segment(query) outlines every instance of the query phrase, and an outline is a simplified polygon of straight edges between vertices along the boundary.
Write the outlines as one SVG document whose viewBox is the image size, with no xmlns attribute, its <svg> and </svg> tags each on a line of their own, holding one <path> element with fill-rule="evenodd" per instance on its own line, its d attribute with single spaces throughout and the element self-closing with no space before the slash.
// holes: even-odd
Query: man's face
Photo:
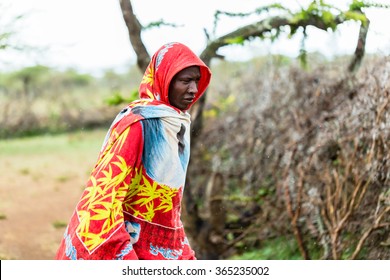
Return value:
<svg viewBox="0 0 390 280">
<path fill-rule="evenodd" d="M 198 93 L 198 83 L 200 79 L 201 75 L 200 74 L 200 70 L 198 66 L 192 66 L 182 70 L 175 75 L 172 80 L 170 84 L 168 96 L 169 101 L 171 105 L 181 110 L 186 110 L 192 104 L 196 94 Z"/>
</svg>

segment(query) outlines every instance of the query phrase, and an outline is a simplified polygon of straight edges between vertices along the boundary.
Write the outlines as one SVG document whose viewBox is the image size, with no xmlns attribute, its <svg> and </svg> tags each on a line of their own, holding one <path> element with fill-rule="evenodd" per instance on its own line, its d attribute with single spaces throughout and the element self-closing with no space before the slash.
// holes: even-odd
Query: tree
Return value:
<svg viewBox="0 0 390 280">
<path fill-rule="evenodd" d="M 347 10 L 343 11 L 321 0 L 313 0 L 307 7 L 295 12 L 288 9 L 279 4 L 273 4 L 260 7 L 249 13 L 233 13 L 219 10 L 215 14 L 215 27 L 220 20 L 220 16 L 235 17 L 243 17 L 253 14 L 262 14 L 277 11 L 278 15 L 271 15 L 262 20 L 243 26 L 220 37 L 214 37 L 209 32 L 205 31 L 205 35 L 208 40 L 207 45 L 200 55 L 201 59 L 209 66 L 213 58 L 224 59 L 218 52 L 220 48 L 232 45 L 241 45 L 256 38 L 264 39 L 268 38 L 275 40 L 283 33 L 287 33 L 291 37 L 299 33 L 303 34 L 302 47 L 299 57 L 302 63 L 306 63 L 305 41 L 307 37 L 306 30 L 308 26 L 327 31 L 334 31 L 342 24 L 348 21 L 360 21 L 360 30 L 357 40 L 355 52 L 346 70 L 353 75 L 359 67 L 364 56 L 366 39 L 369 28 L 369 20 L 364 13 L 364 8 L 376 7 L 389 8 L 390 6 L 370 3 L 357 0 L 352 0 Z M 205 220 L 200 217 L 196 204 L 191 197 L 185 194 L 186 207 L 189 223 L 186 225 L 190 228 L 189 235 L 198 242 L 207 243 L 204 247 L 208 247 L 210 254 L 205 258 L 218 258 L 212 252 L 218 252 L 220 238 L 216 237 L 213 242 L 209 239 L 211 233 L 219 234 L 224 213 L 220 213 L 221 219 L 215 218 L 215 215 L 209 215 L 211 220 Z M 142 72 L 150 62 L 150 56 L 147 52 L 140 34 L 146 29 L 142 26 L 133 12 L 131 0 L 120 0 L 123 17 L 129 33 L 130 41 L 137 56 L 137 64 Z M 191 109 L 192 121 L 192 144 L 195 144 L 203 126 L 203 110 L 206 103 L 206 93 Z M 216 178 L 210 178 L 210 186 L 209 190 L 210 197 L 219 192 L 221 187 L 220 179 L 216 174 Z M 205 234 L 198 234 L 198 225 L 204 225 L 208 225 Z M 219 209 L 217 200 L 209 204 L 209 210 Z M 166 23 L 160 22 L 148 26 L 159 26 Z"/>
<path fill-rule="evenodd" d="M 24 68 L 17 71 L 13 74 L 12 78 L 17 81 L 21 81 L 23 86 L 23 97 L 28 99 L 29 101 L 33 100 L 36 96 L 38 92 L 37 87 L 38 82 L 45 74 L 49 73 L 50 70 L 51 69 L 45 66 L 37 65 L 38 66 L 33 66 Z"/>
<path fill-rule="evenodd" d="M 21 14 L 13 16 L 9 17 L 3 16 L 0 19 L 0 51 L 8 49 L 12 49 L 17 50 L 25 49 L 27 46 L 14 42 L 14 38 L 17 32 L 15 30 L 17 29 L 17 25 L 25 18 L 25 15 Z M 8 8 L 0 3 L 0 10 L 1 8 L 3 14 L 6 15 L 6 11 Z"/>
<path fill-rule="evenodd" d="M 247 13 L 236 13 L 221 11 L 216 11 L 215 16 L 215 28 L 219 21 L 222 14 L 223 15 L 230 17 L 244 17 L 253 14 L 261 14 L 276 10 L 281 14 L 276 16 L 271 16 L 265 19 L 239 28 L 229 33 L 217 38 L 212 38 L 206 30 L 205 35 L 208 39 L 207 45 L 200 55 L 201 58 L 208 66 L 213 58 L 224 58 L 218 54 L 218 49 L 231 45 L 243 45 L 245 41 L 250 41 L 257 37 L 262 39 L 269 38 L 276 40 L 283 32 L 287 32 L 291 37 L 298 33 L 304 33 L 300 57 L 301 61 L 305 64 L 306 56 L 306 51 L 304 47 L 304 42 L 307 38 L 306 31 L 306 27 L 311 26 L 326 31 L 334 31 L 343 23 L 349 21 L 358 21 L 361 25 L 354 55 L 348 67 L 348 71 L 353 72 L 357 70 L 364 56 L 366 39 L 369 28 L 369 20 L 363 12 L 363 8 L 377 7 L 388 8 L 389 6 L 381 4 L 369 3 L 358 0 L 352 0 L 348 10 L 343 11 L 329 4 L 322 0 L 313 0 L 306 9 L 303 8 L 296 12 L 290 10 L 277 3 L 257 8 L 255 11 Z M 125 23 L 129 33 L 130 42 L 137 56 L 137 64 L 141 71 L 145 70 L 150 60 L 150 57 L 142 40 L 141 35 L 143 31 L 151 27 L 166 25 L 172 25 L 162 21 L 152 23 L 145 27 L 142 26 L 134 13 L 130 0 L 120 0 L 120 5 Z M 202 128 L 202 114 L 207 95 L 205 94 L 202 99 L 198 101 L 192 109 L 193 123 L 193 140 L 198 135 Z"/>
<path fill-rule="evenodd" d="M 41 53 L 47 49 L 47 47 L 41 47 L 34 45 L 28 43 L 19 37 L 19 31 L 23 30 L 29 15 L 27 12 L 16 14 L 12 13 L 12 8 L 0 2 L 0 8 L 2 15 L 0 18 L 0 63 L 12 64 L 15 62 L 9 57 L 5 56 L 6 59 L 1 58 L 1 54 L 5 53 L 17 55 L 24 54 L 37 54 Z M 10 13 L 7 12 L 11 11 Z"/>
</svg>

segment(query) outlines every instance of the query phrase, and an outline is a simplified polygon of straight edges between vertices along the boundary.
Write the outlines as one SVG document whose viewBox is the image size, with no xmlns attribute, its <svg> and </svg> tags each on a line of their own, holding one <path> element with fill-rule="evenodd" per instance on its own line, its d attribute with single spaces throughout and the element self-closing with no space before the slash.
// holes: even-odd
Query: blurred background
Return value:
<svg viewBox="0 0 390 280">
<path fill-rule="evenodd" d="M 165 42 L 179 41 L 188 45 L 205 60 L 212 70 L 213 78 L 201 110 L 193 112 L 194 133 L 183 217 L 191 243 L 200 259 L 390 259 L 390 69 L 389 1 L 273 1 L 198 1 L 190 8 L 181 1 L 118 1 L 0 0 L 0 259 L 53 259 L 68 222 L 96 160 L 107 129 L 121 107 L 138 97 L 138 88 L 144 69 L 136 62 L 140 55 L 128 38 L 133 26 L 124 21 L 125 2 L 130 4 L 142 28 L 139 40 L 150 55 Z M 214 43 L 218 45 L 215 53 L 206 52 Z M 219 42 L 227 33 L 229 38 Z"/>
</svg>

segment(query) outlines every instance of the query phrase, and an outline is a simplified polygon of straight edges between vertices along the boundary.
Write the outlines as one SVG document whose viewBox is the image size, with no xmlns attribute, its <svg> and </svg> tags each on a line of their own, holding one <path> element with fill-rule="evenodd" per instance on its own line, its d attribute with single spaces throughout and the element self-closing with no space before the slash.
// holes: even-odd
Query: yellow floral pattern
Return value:
<svg viewBox="0 0 390 280">
<path fill-rule="evenodd" d="M 118 155 L 114 155 L 114 151 L 121 148 L 131 128 L 127 128 L 117 139 L 114 144 L 108 146 L 95 167 L 83 195 L 77 208 L 77 212 L 80 222 L 77 228 L 77 232 L 82 241 L 90 252 L 104 242 L 123 222 L 122 202 L 127 192 L 127 185 L 123 183 L 124 179 L 131 173 L 132 167 L 128 166 L 124 158 Z"/>
<path fill-rule="evenodd" d="M 130 184 L 128 190 L 129 190 L 124 201 L 124 210 L 130 212 L 133 216 L 138 217 L 151 223 L 157 211 L 161 211 L 164 213 L 171 211 L 173 207 L 173 198 L 178 194 L 179 190 L 170 188 L 169 186 L 163 185 L 149 179 L 143 174 L 143 169 L 141 168 L 136 174 Z"/>
<path fill-rule="evenodd" d="M 77 207 L 77 212 L 79 220 L 79 224 L 76 231 L 87 249 L 91 252 L 107 240 L 118 227 L 122 226 L 124 219 L 123 210 L 134 216 L 149 222 L 152 222 L 156 212 L 165 213 L 171 211 L 173 207 L 173 200 L 180 190 L 170 188 L 169 186 L 159 184 L 149 178 L 144 174 L 142 166 L 138 168 L 128 165 L 125 159 L 116 152 L 122 148 L 129 134 L 130 126 L 124 132 L 119 135 L 114 129 L 110 138 L 115 137 L 116 141 L 110 141 L 102 154 L 91 175 L 89 182 Z"/>
<path fill-rule="evenodd" d="M 142 79 L 141 84 L 147 84 L 151 87 L 153 86 L 154 78 L 154 68 L 149 65 L 148 69 Z"/>
</svg>

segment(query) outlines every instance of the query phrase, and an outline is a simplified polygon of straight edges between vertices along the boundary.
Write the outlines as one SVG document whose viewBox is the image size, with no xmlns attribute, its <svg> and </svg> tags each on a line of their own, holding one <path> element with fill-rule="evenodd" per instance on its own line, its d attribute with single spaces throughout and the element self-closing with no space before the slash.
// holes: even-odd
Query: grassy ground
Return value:
<svg viewBox="0 0 390 280">
<path fill-rule="evenodd" d="M 102 130 L 84 131 L 74 133 L 57 135 L 53 136 L 49 135 L 9 140 L 0 140 L 0 259 L 53 259 L 66 225 L 79 198 L 97 157 L 107 129 Z"/>
</svg>

